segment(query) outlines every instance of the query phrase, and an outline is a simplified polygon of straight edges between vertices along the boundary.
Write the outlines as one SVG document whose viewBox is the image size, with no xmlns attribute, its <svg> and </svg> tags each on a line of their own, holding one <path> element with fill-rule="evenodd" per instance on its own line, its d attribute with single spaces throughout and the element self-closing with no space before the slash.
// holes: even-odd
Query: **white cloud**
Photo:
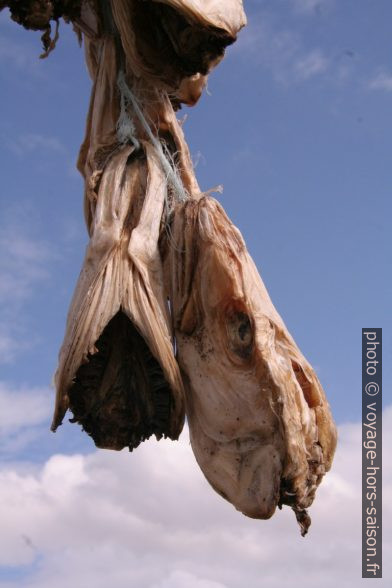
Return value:
<svg viewBox="0 0 392 588">
<path fill-rule="evenodd" d="M 379 72 L 369 83 L 369 88 L 372 90 L 381 90 L 383 91 L 392 92 L 392 74 L 385 72 Z"/>
<path fill-rule="evenodd" d="M 0 438 L 3 442 L 6 436 L 18 431 L 22 428 L 33 426 L 40 424 L 50 416 L 51 408 L 48 403 L 52 398 L 53 394 L 46 389 L 21 387 L 17 388 L 12 387 L 0 381 Z"/>
<path fill-rule="evenodd" d="M 42 135 L 37 133 L 24 133 L 15 138 L 6 140 L 6 146 L 12 151 L 19 156 L 23 156 L 29 153 L 37 151 L 37 150 L 53 152 L 64 152 L 65 149 L 61 142 L 55 137 Z"/>
<path fill-rule="evenodd" d="M 49 278 L 49 265 L 57 256 L 51 247 L 41 237 L 36 235 L 36 229 L 34 225 L 34 215 L 28 207 L 21 204 L 15 207 L 3 208 L 0 212 L 1 221 L 0 226 L 0 363 L 6 363 L 13 360 L 17 351 L 24 349 L 34 342 L 32 336 L 24 337 L 21 322 L 21 306 L 32 294 L 35 288 Z"/>
<path fill-rule="evenodd" d="M 342 588 L 355 588 L 361 583 L 360 509 L 361 505 L 361 431 L 359 423 L 339 427 L 339 443 L 334 465 L 319 488 L 314 505 L 310 509 L 312 525 L 306 538 L 301 538 L 293 513 L 286 507 L 267 521 L 251 520 L 238 513 L 209 487 L 195 462 L 185 433 L 179 442 L 146 442 L 133 453 L 98 451 L 86 456 L 55 455 L 37 470 L 23 471 L 4 465 L 0 473 L 0 563 L 25 571 L 25 579 L 18 579 L 19 588 L 88 588 L 105 588 L 109 585 L 119 588 L 239 588 L 243 586 L 328 588 L 338 582 Z M 391 469 L 384 467 L 384 554 L 391 550 Z M 384 411 L 384 451 L 392 446 L 392 406 Z M 377 586 L 383 585 L 392 571 L 389 559 L 384 557 L 384 580 L 378 580 Z"/>
<path fill-rule="evenodd" d="M 246 56 L 251 54 L 252 61 L 257 62 L 272 73 L 275 80 L 279 83 L 287 85 L 306 81 L 315 76 L 325 73 L 330 66 L 330 60 L 320 48 L 306 48 L 299 33 L 288 30 L 279 30 L 268 15 L 260 15 L 260 18 L 254 19 L 240 35 L 234 48 L 238 55 Z"/>
<path fill-rule="evenodd" d="M 44 280 L 48 275 L 46 264 L 55 257 L 49 246 L 44 240 L 33 235 L 31 229 L 27 227 L 25 222 L 18 218 L 6 219 L 11 215 L 5 214 L 5 220 L 0 227 L 0 302 L 14 304 L 24 299 L 30 295 L 35 283 Z"/>
<path fill-rule="evenodd" d="M 187 572 L 178 571 L 174 571 L 166 578 L 162 581 L 157 584 L 154 584 L 153 588 L 222 588 L 226 588 L 223 584 L 216 582 L 199 578 Z"/>
<path fill-rule="evenodd" d="M 17 388 L 0 381 L 0 455 L 5 456 L 9 458 L 24 450 L 42 434 L 42 429 L 40 425 L 44 424 L 48 430 L 54 401 L 54 392 L 47 389 L 22 387 Z"/>
<path fill-rule="evenodd" d="M 329 67 L 329 62 L 319 49 L 309 52 L 308 54 L 301 57 L 295 62 L 294 66 L 294 70 L 297 76 L 301 80 L 306 80 L 314 76 L 324 72 Z"/>
</svg>

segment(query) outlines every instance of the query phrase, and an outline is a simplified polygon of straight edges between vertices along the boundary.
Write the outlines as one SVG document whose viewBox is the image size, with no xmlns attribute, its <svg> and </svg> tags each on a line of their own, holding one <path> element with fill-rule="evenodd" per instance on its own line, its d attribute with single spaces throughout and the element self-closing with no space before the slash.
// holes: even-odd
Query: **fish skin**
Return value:
<svg viewBox="0 0 392 588">
<path fill-rule="evenodd" d="M 133 376 L 134 381 L 146 368 L 145 361 L 150 364 L 154 359 L 154 370 L 160 368 L 163 383 L 170 398 L 170 409 L 168 419 L 156 432 L 158 436 L 166 435 L 176 440 L 182 431 L 184 420 L 184 395 L 181 375 L 174 355 L 171 324 L 163 287 L 163 272 L 158 246 L 158 240 L 166 193 L 166 180 L 154 150 L 147 142 L 141 142 L 142 150 L 134 159 L 134 147 L 125 146 L 112 157 L 105 169 L 99 186 L 90 240 L 69 311 L 64 339 L 59 355 L 59 363 L 55 376 L 56 398 L 52 427 L 53 432 L 60 425 L 69 407 L 74 413 L 73 404 L 79 404 L 74 392 L 74 403 L 70 402 L 71 393 L 82 367 L 98 354 L 97 343 L 113 319 L 120 314 L 128 320 L 147 350 L 144 360 L 140 359 Z M 103 441 L 98 440 L 98 446 L 118 450 L 128 445 L 131 449 L 152 433 L 149 425 L 144 433 L 137 425 L 138 436 L 135 442 L 133 432 L 127 431 L 129 442 L 117 430 L 123 422 L 117 422 L 113 414 L 118 408 L 126 421 L 125 409 L 121 405 L 121 397 L 129 410 L 128 421 L 132 422 L 132 402 L 127 399 L 128 387 L 119 376 L 124 360 L 129 363 L 132 349 L 124 350 L 124 355 L 114 353 L 106 354 L 99 363 L 108 363 L 104 368 L 87 375 L 89 380 L 93 375 L 96 394 L 102 392 L 106 404 L 93 409 L 102 413 L 95 426 L 100 428 L 106 411 L 113 413 Z M 114 323 L 121 331 L 112 333 L 109 347 L 114 349 L 116 336 L 120 345 L 132 341 L 138 347 L 136 334 L 123 336 L 124 319 Z M 85 404 L 81 399 L 80 406 L 91 412 L 90 399 L 94 396 L 90 384 Z M 140 401 L 142 412 L 150 412 L 147 405 L 153 400 L 140 396 Z M 76 421 L 82 424 L 91 417 L 82 410 Z M 140 180 L 144 175 L 146 185 L 144 194 Z M 141 377 L 139 386 L 142 391 L 147 385 Z M 97 439 L 102 437 L 102 431 L 97 431 Z M 78 385 L 78 394 L 85 388 Z M 121 391 L 114 390 L 120 385 Z M 147 390 L 152 396 L 153 390 Z"/>
<path fill-rule="evenodd" d="M 170 296 L 178 359 L 186 391 L 186 411 L 189 424 L 191 445 L 197 461 L 212 487 L 247 517 L 269 519 L 285 503 L 293 508 L 304 536 L 310 524 L 310 518 L 306 510 L 313 502 L 316 490 L 326 472 L 330 469 L 336 445 L 336 429 L 327 399 L 315 372 L 300 351 L 274 306 L 238 231 L 215 199 L 205 195 L 198 201 L 189 201 L 176 207 L 170 229 L 170 237 L 164 245 L 166 285 Z"/>
</svg>

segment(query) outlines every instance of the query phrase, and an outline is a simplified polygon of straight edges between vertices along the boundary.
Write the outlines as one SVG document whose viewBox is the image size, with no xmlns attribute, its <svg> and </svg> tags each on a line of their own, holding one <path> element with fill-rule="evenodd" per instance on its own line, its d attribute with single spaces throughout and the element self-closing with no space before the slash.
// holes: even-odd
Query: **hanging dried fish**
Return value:
<svg viewBox="0 0 392 588">
<path fill-rule="evenodd" d="M 239 232 L 231 223 L 218 203 L 210 197 L 176 206 L 168 240 L 163 248 L 167 252 L 165 273 L 170 294 L 179 361 L 186 386 L 186 405 L 192 448 L 203 473 L 214 489 L 247 516 L 264 519 L 272 516 L 277 506 L 290 505 L 295 513 L 304 536 L 311 522 L 306 510 L 313 501 L 316 489 L 331 464 L 336 444 L 336 430 L 324 392 L 314 371 L 299 350 L 273 305 Z"/>
<path fill-rule="evenodd" d="M 59 366 L 55 380 L 58 393 L 53 428 L 59 425 L 69 406 L 74 414 L 73 422 L 79 422 L 92 437 L 99 448 L 121 449 L 126 446 L 132 449 L 151 435 L 177 437 L 182 429 L 184 416 L 182 382 L 174 355 L 169 327 L 170 323 L 163 287 L 162 271 L 157 243 L 166 190 L 166 181 L 154 151 L 148 143 L 144 143 L 138 152 L 134 147 L 123 147 L 110 159 L 101 178 L 91 230 L 91 238 L 69 313 L 66 335 L 60 354 Z"/>
<path fill-rule="evenodd" d="M 84 39 L 86 59 L 93 85 L 85 138 L 80 151 L 78 167 L 85 179 L 85 217 L 90 240 L 67 320 L 66 331 L 55 378 L 57 395 L 52 430 L 60 425 L 68 408 L 99 448 L 132 449 L 153 434 L 177 439 L 182 430 L 185 411 L 188 417 L 193 451 L 201 468 L 213 488 L 248 517 L 268 518 L 285 503 L 293 508 L 304 536 L 311 522 L 307 510 L 325 473 L 330 469 L 336 445 L 336 430 L 325 394 L 312 367 L 302 355 L 272 303 L 241 236 L 215 200 L 200 193 L 184 136 L 175 114 L 182 103 L 193 105 L 198 101 L 211 69 L 221 61 L 226 47 L 235 41 L 238 31 L 247 23 L 241 0 L 94 0 L 18 2 L 0 0 L 0 9 L 9 5 L 13 18 L 25 26 L 50 32 L 50 19 L 70 18 L 77 32 Z M 174 356 L 174 336 L 178 356 Z"/>
<path fill-rule="evenodd" d="M 131 450 L 152 434 L 178 439 L 184 420 L 184 392 L 179 368 L 174 355 L 172 329 L 163 284 L 162 266 L 158 244 L 161 222 L 175 201 L 200 197 L 200 190 L 194 175 L 188 149 L 174 111 L 181 102 L 194 103 L 200 95 L 210 68 L 222 57 L 225 47 L 234 41 L 237 31 L 245 22 L 241 1 L 229 0 L 228 11 L 234 23 L 214 0 L 207 8 L 197 2 L 150 2 L 114 0 L 95 5 L 84 3 L 77 24 L 85 39 L 87 65 L 94 81 L 85 141 L 81 148 L 78 166 L 86 179 L 85 214 L 90 236 L 90 242 L 69 313 L 64 341 L 60 352 L 59 365 L 55 378 L 57 397 L 52 429 L 58 428 L 68 408 L 99 447 L 118 449 L 128 446 Z"/>
</svg>

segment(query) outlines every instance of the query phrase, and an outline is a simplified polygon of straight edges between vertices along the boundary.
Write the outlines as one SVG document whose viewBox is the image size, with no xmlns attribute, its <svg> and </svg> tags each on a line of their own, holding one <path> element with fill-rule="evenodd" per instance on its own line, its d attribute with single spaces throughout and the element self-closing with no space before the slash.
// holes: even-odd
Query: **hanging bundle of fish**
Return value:
<svg viewBox="0 0 392 588">
<path fill-rule="evenodd" d="M 318 485 L 331 466 L 336 444 L 336 429 L 324 391 L 312 367 L 301 353 L 273 305 L 240 234 L 227 217 L 219 203 L 199 189 L 181 126 L 175 116 L 182 103 L 193 105 L 199 99 L 211 69 L 217 65 L 246 22 L 241 0 L 81 0 L 69 2 L 21 2 L 42 11 L 44 4 L 53 7 L 47 19 L 16 15 L 16 2 L 1 2 L 0 7 L 10 6 L 14 19 L 24 24 L 37 21 L 46 32 L 57 5 L 84 41 L 86 59 L 93 85 L 85 139 L 81 147 L 78 166 L 85 179 L 85 216 L 90 240 L 69 312 L 55 380 L 57 393 L 52 429 L 56 431 L 68 409 L 99 448 L 133 449 L 152 435 L 178 439 L 187 415 L 192 448 L 199 466 L 212 487 L 246 516 L 263 519 L 271 517 L 278 506 L 290 505 L 305 535 L 311 521 L 306 509 L 312 504 Z"/>
</svg>

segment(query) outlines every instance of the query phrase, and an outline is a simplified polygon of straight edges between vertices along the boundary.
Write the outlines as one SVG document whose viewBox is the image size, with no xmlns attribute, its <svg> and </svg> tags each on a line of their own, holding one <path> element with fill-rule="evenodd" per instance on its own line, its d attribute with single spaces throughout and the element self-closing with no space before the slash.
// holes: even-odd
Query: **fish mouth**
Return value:
<svg viewBox="0 0 392 588">
<path fill-rule="evenodd" d="M 271 518 L 275 511 L 279 501 L 280 489 L 281 468 L 279 463 L 271 464 L 271 467 L 267 468 L 264 460 L 258 459 L 259 465 L 254 469 L 251 481 L 245 484 L 238 505 L 239 510 L 245 515 L 251 518 L 260 519 L 267 519 Z M 270 445 L 266 450 L 271 451 Z"/>
<path fill-rule="evenodd" d="M 282 470 L 280 457 L 278 449 L 274 445 L 266 444 L 258 447 L 251 451 L 237 453 L 226 449 L 222 443 L 216 450 L 217 459 L 213 463 L 212 474 L 205 475 L 211 485 L 220 495 L 233 504 L 236 509 L 249 518 L 258 519 L 268 519 L 272 517 L 279 503 L 281 491 L 281 480 Z M 226 476 L 228 472 L 232 473 L 231 477 Z"/>
</svg>

